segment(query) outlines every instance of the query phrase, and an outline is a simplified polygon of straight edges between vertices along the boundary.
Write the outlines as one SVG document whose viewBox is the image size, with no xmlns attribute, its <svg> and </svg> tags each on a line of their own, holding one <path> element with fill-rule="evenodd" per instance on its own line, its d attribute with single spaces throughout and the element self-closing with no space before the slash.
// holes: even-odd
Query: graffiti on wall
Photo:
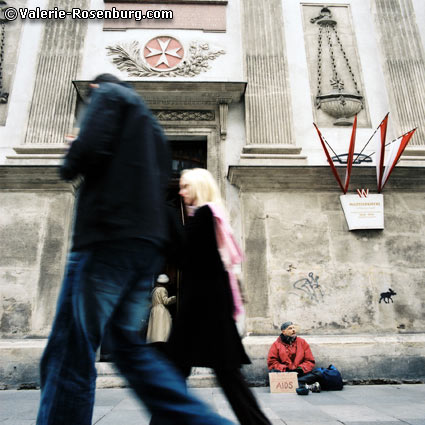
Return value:
<svg viewBox="0 0 425 425">
<path fill-rule="evenodd" d="M 322 301 L 324 297 L 324 291 L 319 282 L 319 276 L 312 273 L 314 272 L 310 272 L 307 278 L 297 280 L 293 285 L 293 288 L 297 291 L 297 295 L 302 295 L 302 293 L 307 295 L 311 301 L 318 303 Z"/>
<path fill-rule="evenodd" d="M 394 296 L 398 294 L 395 292 L 390 288 L 389 289 L 387 292 L 382 292 L 380 295 L 379 304 L 382 301 L 387 304 L 391 301 L 392 303 L 394 302 L 392 298 L 392 296 Z"/>
</svg>

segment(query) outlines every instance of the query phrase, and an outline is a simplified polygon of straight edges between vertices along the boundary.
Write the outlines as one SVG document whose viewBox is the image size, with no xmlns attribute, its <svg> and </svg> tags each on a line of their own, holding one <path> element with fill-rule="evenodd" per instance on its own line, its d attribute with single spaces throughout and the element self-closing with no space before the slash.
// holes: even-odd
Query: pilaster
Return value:
<svg viewBox="0 0 425 425">
<path fill-rule="evenodd" d="M 241 157 L 241 163 L 261 165 L 272 164 L 281 164 L 298 162 L 305 163 L 305 156 L 300 156 L 301 148 L 295 147 L 292 111 L 290 94 L 288 68 L 283 27 L 283 21 L 281 0 L 245 0 L 241 3 L 243 8 L 242 21 L 246 76 L 248 83 L 245 99 L 247 144 L 244 148 Z"/>
<path fill-rule="evenodd" d="M 37 65 L 35 85 L 30 109 L 27 129 L 24 144 L 15 149 L 16 155 L 7 157 L 8 163 L 21 164 L 54 164 L 60 161 L 65 151 L 64 136 L 72 130 L 76 100 L 76 94 L 71 82 L 76 78 L 81 62 L 82 52 L 87 26 L 87 20 L 68 18 L 64 20 L 54 19 L 46 21 Z M 89 0 L 76 0 L 72 2 L 65 0 L 49 0 L 47 9 L 52 10 L 56 7 L 62 10 L 70 10 L 75 7 L 89 10 Z"/>
<path fill-rule="evenodd" d="M 425 119 L 425 99 L 423 95 L 425 88 L 425 56 L 415 16 L 412 0 L 373 0 L 372 2 L 381 53 L 382 54 L 385 73 L 385 78 L 390 100 L 390 110 L 397 134 L 401 134 L 413 128 L 418 128 L 403 156 L 404 163 L 411 165 L 423 165 L 425 158 L 425 130 L 421 124 Z"/>
</svg>

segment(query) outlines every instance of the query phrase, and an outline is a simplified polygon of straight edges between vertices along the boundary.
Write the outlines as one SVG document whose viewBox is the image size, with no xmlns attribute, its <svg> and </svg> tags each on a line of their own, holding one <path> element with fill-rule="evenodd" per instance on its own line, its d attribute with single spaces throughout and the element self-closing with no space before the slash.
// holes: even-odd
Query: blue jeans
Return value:
<svg viewBox="0 0 425 425">
<path fill-rule="evenodd" d="M 153 276 L 159 267 L 160 255 L 157 248 L 147 241 L 133 239 L 99 244 L 88 250 L 70 253 L 63 284 L 58 301 L 56 315 L 46 349 L 43 354 L 40 367 L 41 381 L 41 398 L 36 425 L 91 425 L 96 382 L 95 355 L 107 325 L 110 332 L 112 343 L 112 355 L 117 367 L 127 380 L 138 396 L 155 416 L 161 419 L 161 424 L 231 425 L 229 421 L 215 414 L 205 405 L 187 392 L 184 379 L 167 361 L 147 346 L 140 336 L 140 323 L 148 313 Z"/>
</svg>

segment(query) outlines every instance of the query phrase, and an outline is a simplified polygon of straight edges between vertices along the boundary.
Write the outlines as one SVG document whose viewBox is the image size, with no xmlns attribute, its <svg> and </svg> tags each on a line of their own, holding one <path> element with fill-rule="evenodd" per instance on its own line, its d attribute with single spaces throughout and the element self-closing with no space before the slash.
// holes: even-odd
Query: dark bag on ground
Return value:
<svg viewBox="0 0 425 425">
<path fill-rule="evenodd" d="M 327 368 L 315 368 L 310 372 L 301 377 L 298 377 L 298 382 L 300 386 L 306 384 L 311 384 L 315 382 L 319 382 L 322 390 L 328 391 L 343 390 L 343 384 L 342 377 L 339 371 L 332 364 Z"/>
</svg>

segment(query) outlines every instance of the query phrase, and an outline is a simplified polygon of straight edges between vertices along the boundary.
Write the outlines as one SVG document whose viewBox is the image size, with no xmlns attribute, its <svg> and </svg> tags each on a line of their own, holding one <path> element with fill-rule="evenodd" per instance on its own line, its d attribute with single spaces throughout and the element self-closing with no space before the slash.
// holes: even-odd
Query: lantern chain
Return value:
<svg viewBox="0 0 425 425">
<path fill-rule="evenodd" d="M 5 2 L 1 2 L 0 9 L 0 104 L 8 103 L 7 102 L 9 94 L 3 91 L 3 70 L 5 54 L 5 39 L 6 19 L 2 19 L 2 13 L 1 13 L 3 9 L 6 4 Z"/>
<path fill-rule="evenodd" d="M 322 69 L 322 31 L 322 26 L 319 26 L 318 41 L 318 60 L 317 81 L 317 88 L 318 96 L 322 95 L 321 94 L 321 89 Z"/>
<path fill-rule="evenodd" d="M 326 28 L 326 32 L 329 49 L 331 61 L 332 71 L 333 77 L 330 81 L 332 87 L 338 89 L 338 92 L 342 92 L 342 90 L 344 87 L 344 83 L 340 78 L 337 71 L 335 56 L 334 51 L 331 34 L 331 30 L 329 25 L 327 25 Z"/>
<path fill-rule="evenodd" d="M 344 49 L 341 41 L 337 31 L 336 27 L 334 27 L 335 38 L 336 38 L 338 44 L 344 59 L 346 63 L 347 68 L 352 80 L 357 94 L 360 95 L 360 91 L 351 66 L 347 55 Z"/>
</svg>

